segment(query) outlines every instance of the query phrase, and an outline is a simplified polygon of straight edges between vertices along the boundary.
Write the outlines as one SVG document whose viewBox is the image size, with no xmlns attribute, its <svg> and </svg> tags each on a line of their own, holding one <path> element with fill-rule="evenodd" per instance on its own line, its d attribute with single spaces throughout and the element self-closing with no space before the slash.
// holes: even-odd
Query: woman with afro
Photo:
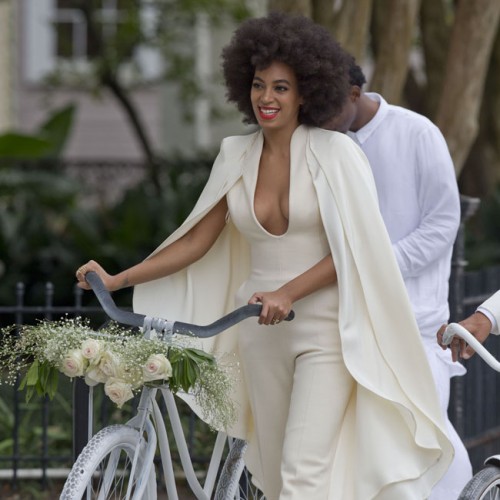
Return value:
<svg viewBox="0 0 500 500">
<path fill-rule="evenodd" d="M 317 128 L 340 111 L 350 88 L 347 75 L 350 59 L 325 29 L 304 17 L 276 13 L 242 22 L 221 54 L 228 100 L 235 103 L 247 122 L 258 125 L 254 134 L 225 138 L 204 190 L 188 219 L 146 260 L 113 276 L 92 260 L 76 271 L 80 286 L 86 289 L 85 272 L 97 271 L 110 291 L 135 284 L 134 309 L 144 314 L 206 324 L 246 302 L 263 304 L 259 320 L 249 320 L 207 342 L 202 347 L 218 355 L 234 353 L 234 396 L 239 416 L 227 433 L 248 440 L 245 463 L 268 500 L 353 500 L 358 499 L 423 500 L 447 469 L 453 452 L 445 433 L 434 386 L 418 332 L 378 206 L 371 170 L 361 150 L 346 135 Z M 293 308 L 295 320 L 283 321 Z"/>
</svg>

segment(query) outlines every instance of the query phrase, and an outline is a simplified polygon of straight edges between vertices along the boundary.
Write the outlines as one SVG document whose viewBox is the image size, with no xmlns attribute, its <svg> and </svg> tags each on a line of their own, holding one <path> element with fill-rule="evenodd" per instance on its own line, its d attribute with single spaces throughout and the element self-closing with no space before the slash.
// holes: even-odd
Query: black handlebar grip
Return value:
<svg viewBox="0 0 500 500">
<path fill-rule="evenodd" d="M 104 284 L 99 276 L 96 272 L 90 271 L 84 277 L 91 287 L 103 309 L 111 319 L 120 323 L 138 327 L 142 327 L 145 319 L 145 315 L 135 313 L 123 310 L 117 307 L 111 296 L 110 292 L 105 288 Z"/>
</svg>

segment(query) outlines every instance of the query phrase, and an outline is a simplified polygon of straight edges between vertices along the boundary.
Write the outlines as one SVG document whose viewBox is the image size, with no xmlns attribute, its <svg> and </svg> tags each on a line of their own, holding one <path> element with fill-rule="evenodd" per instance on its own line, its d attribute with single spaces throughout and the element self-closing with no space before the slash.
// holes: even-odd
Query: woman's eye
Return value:
<svg viewBox="0 0 500 500">
<path fill-rule="evenodd" d="M 252 88 L 258 89 L 262 88 L 262 84 L 261 84 L 257 82 L 253 82 L 252 84 Z"/>
<path fill-rule="evenodd" d="M 276 89 L 276 91 L 280 92 L 284 92 L 288 90 L 288 88 L 284 86 L 278 86 L 274 89 Z"/>
</svg>

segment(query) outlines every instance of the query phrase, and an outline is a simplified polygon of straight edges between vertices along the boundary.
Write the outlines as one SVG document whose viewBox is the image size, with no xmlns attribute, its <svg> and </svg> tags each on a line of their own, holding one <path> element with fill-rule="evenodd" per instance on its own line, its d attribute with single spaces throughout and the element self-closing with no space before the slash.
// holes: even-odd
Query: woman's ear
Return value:
<svg viewBox="0 0 500 500">
<path fill-rule="evenodd" d="M 357 101 L 356 100 L 360 98 L 361 94 L 361 89 L 359 86 L 355 85 L 354 85 L 351 87 L 351 91 L 350 98 L 353 103 Z"/>
</svg>

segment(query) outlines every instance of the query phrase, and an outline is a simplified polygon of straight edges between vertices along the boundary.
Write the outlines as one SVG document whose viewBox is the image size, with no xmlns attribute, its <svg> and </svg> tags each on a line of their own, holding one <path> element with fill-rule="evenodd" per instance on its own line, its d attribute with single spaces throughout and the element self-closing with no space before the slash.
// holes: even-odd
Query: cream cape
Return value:
<svg viewBox="0 0 500 500">
<path fill-rule="evenodd" d="M 449 466 L 454 451 L 446 435 L 432 377 L 404 286 L 378 206 L 371 170 L 365 156 L 352 140 L 343 134 L 300 126 L 292 136 L 291 155 L 297 154 L 297 144 L 306 142 L 305 165 L 310 171 L 318 197 L 321 214 L 338 275 L 339 301 L 339 326 L 345 363 L 357 383 L 356 394 L 349 404 L 337 454 L 346 471 L 356 470 L 356 484 L 341 488 L 352 493 L 352 499 L 378 499 L 397 500 L 424 499 Z M 134 309 L 143 314 L 206 325 L 233 309 L 234 293 L 249 274 L 249 246 L 229 220 L 215 244 L 202 259 L 174 275 L 135 287 Z M 179 238 L 198 222 L 228 191 L 240 177 L 244 168 L 258 168 L 245 161 L 251 148 L 263 148 L 262 131 L 250 135 L 225 138 L 209 179 L 195 207 L 182 226 L 169 237 L 157 250 Z M 243 385 L 238 383 L 234 394 L 242 414 L 230 434 L 245 439 L 252 423 Z M 204 348 L 217 353 L 231 352 L 238 359 L 235 329 L 231 329 L 204 343 Z"/>
</svg>

